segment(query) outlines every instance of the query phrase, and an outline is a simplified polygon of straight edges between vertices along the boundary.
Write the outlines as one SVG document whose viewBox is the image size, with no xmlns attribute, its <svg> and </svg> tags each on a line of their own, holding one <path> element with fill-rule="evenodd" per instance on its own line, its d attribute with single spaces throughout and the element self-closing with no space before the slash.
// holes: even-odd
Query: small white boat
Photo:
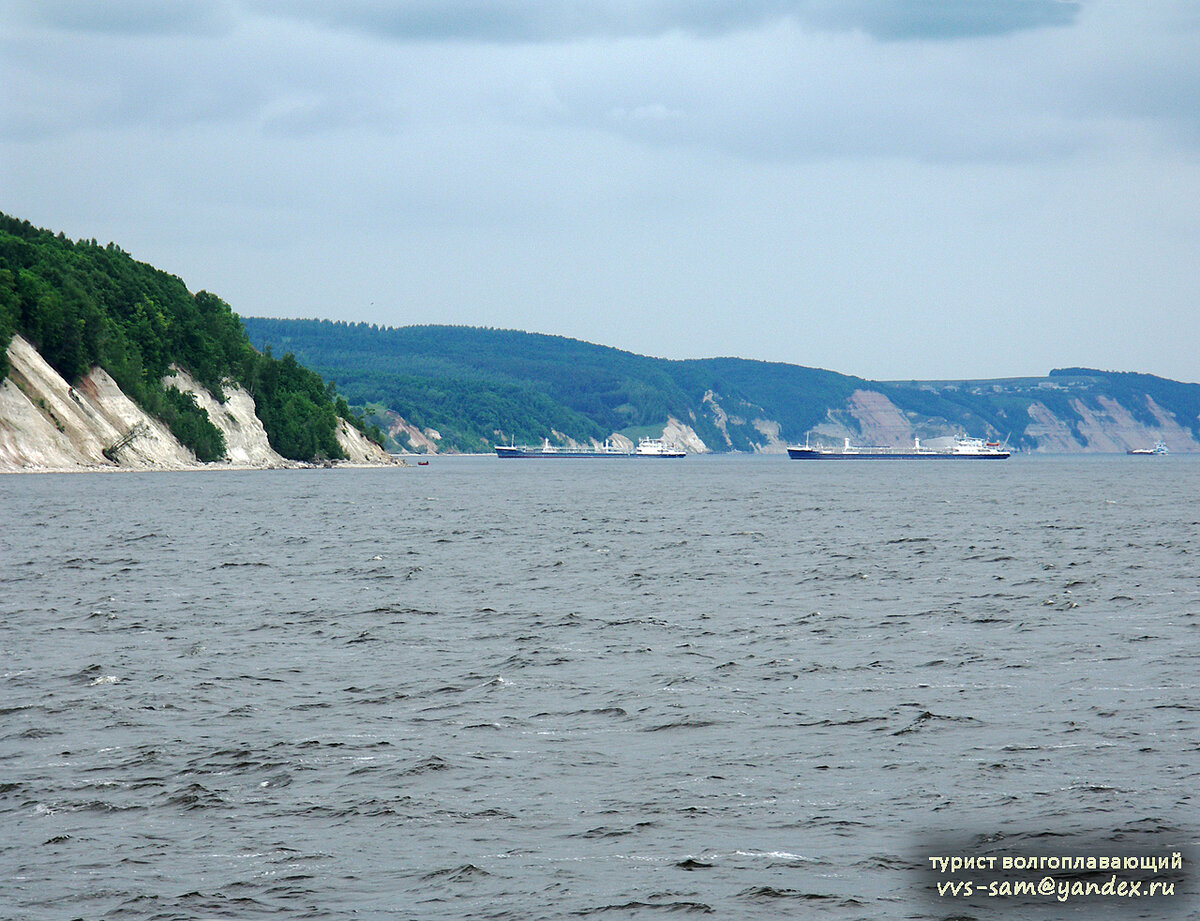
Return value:
<svg viewBox="0 0 1200 921">
<path fill-rule="evenodd" d="M 687 452 L 672 444 L 669 444 L 662 439 L 656 439 L 645 437 L 640 439 L 635 453 L 639 456 L 670 458 L 680 458 L 685 457 Z"/>
<path fill-rule="evenodd" d="M 1153 448 L 1138 448 L 1126 450 L 1128 455 L 1144 455 L 1142 456 L 1153 455 L 1163 456 L 1169 454 L 1167 446 L 1165 442 L 1157 441 Z"/>
<path fill-rule="evenodd" d="M 955 456 L 974 456 L 1007 458 L 1009 454 L 999 442 L 986 442 L 982 439 L 970 437 L 963 435 L 957 435 L 951 447 L 950 453 Z"/>
</svg>

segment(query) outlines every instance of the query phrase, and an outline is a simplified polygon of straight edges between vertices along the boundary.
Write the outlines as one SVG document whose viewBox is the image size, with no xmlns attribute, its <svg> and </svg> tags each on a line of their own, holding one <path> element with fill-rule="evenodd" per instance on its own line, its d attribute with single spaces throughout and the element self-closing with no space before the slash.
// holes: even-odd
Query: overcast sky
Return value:
<svg viewBox="0 0 1200 921">
<path fill-rule="evenodd" d="M 0 210 L 72 237 L 113 241 L 136 257 L 221 296 L 243 315 L 490 326 L 559 334 L 668 358 L 732 355 L 822 367 L 875 379 L 1042 375 L 1054 367 L 1081 365 L 1200 381 L 1200 4 L 1193 0 L 168 0 L 0 0 Z"/>
</svg>

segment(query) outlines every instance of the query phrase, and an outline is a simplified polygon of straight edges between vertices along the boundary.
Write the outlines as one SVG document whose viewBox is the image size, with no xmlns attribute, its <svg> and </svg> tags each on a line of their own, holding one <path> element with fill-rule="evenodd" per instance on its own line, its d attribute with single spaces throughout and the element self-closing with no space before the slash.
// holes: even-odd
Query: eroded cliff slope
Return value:
<svg viewBox="0 0 1200 921">
<path fill-rule="evenodd" d="M 226 386 L 225 401 L 221 403 L 186 372 L 178 368 L 163 383 L 193 395 L 226 440 L 227 460 L 218 464 L 201 464 L 192 452 L 180 444 L 161 422 L 146 413 L 124 394 L 106 371 L 96 366 L 73 387 L 22 337 L 15 336 L 7 351 L 10 373 L 0 385 L 0 471 L 199 469 L 230 466 L 257 468 L 300 466 L 274 452 L 249 394 L 238 386 Z M 390 464 L 394 459 L 355 429 L 339 419 L 337 439 L 350 464 Z"/>
</svg>

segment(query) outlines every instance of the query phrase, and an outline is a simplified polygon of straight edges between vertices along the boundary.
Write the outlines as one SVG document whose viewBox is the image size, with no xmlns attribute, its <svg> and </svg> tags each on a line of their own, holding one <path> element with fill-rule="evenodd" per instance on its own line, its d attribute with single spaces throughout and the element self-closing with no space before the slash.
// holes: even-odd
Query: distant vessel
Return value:
<svg viewBox="0 0 1200 921">
<path fill-rule="evenodd" d="M 1126 450 L 1128 455 L 1157 455 L 1161 456 L 1170 454 L 1165 442 L 1157 441 L 1153 448 L 1138 448 Z"/>
<path fill-rule="evenodd" d="M 680 458 L 686 456 L 686 452 L 659 439 L 643 438 L 639 443 L 636 450 L 628 450 L 607 440 L 599 447 L 563 447 L 551 445 L 548 439 L 544 439 L 543 444 L 538 446 L 522 445 L 494 445 L 496 456 L 503 458 L 576 459 L 652 457 L 669 458 Z"/>
<path fill-rule="evenodd" d="M 497 457 L 506 458 L 594 458 L 612 457 L 620 458 L 633 456 L 631 452 L 606 440 L 600 447 L 562 447 L 550 444 L 549 439 L 545 439 L 540 446 L 521 445 L 494 445 Z"/>
<path fill-rule="evenodd" d="M 846 459 L 878 460 L 955 459 L 1005 459 L 1011 455 L 999 442 L 986 442 L 982 439 L 958 435 L 951 446 L 945 449 L 934 449 L 921 446 L 919 438 L 915 438 L 912 449 L 900 449 L 888 446 L 853 446 L 847 437 L 841 450 L 811 446 L 807 438 L 804 445 L 787 446 L 789 458 L 798 460 L 817 459 L 841 460 Z"/>
<path fill-rule="evenodd" d="M 645 438 L 640 439 L 636 452 L 637 456 L 668 458 L 681 458 L 686 456 L 687 452 L 677 446 L 669 444 L 662 439 Z"/>
</svg>

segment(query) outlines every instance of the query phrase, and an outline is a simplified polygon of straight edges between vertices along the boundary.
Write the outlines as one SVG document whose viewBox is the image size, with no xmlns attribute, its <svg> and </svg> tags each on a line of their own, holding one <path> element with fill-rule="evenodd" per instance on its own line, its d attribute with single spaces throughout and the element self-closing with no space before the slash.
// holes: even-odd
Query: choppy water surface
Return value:
<svg viewBox="0 0 1200 921">
<path fill-rule="evenodd" d="M 802 464 L 779 459 L 688 459 L 681 462 L 436 460 L 424 469 L 0 477 L 0 916 L 15 918 L 268 918 L 541 919 L 576 917 L 869 918 L 991 917 L 996 905 L 937 901 L 918 865 L 947 838 L 1032 852 L 1075 835 L 1152 841 L 1160 853 L 1193 843 L 1200 772 L 1200 462 L 1176 458 L 1016 459 L 1000 464 Z M 1177 906 L 1125 904 L 1120 917 L 1184 917 Z M 1095 912 L 1056 904 L 1053 915 Z"/>
</svg>

